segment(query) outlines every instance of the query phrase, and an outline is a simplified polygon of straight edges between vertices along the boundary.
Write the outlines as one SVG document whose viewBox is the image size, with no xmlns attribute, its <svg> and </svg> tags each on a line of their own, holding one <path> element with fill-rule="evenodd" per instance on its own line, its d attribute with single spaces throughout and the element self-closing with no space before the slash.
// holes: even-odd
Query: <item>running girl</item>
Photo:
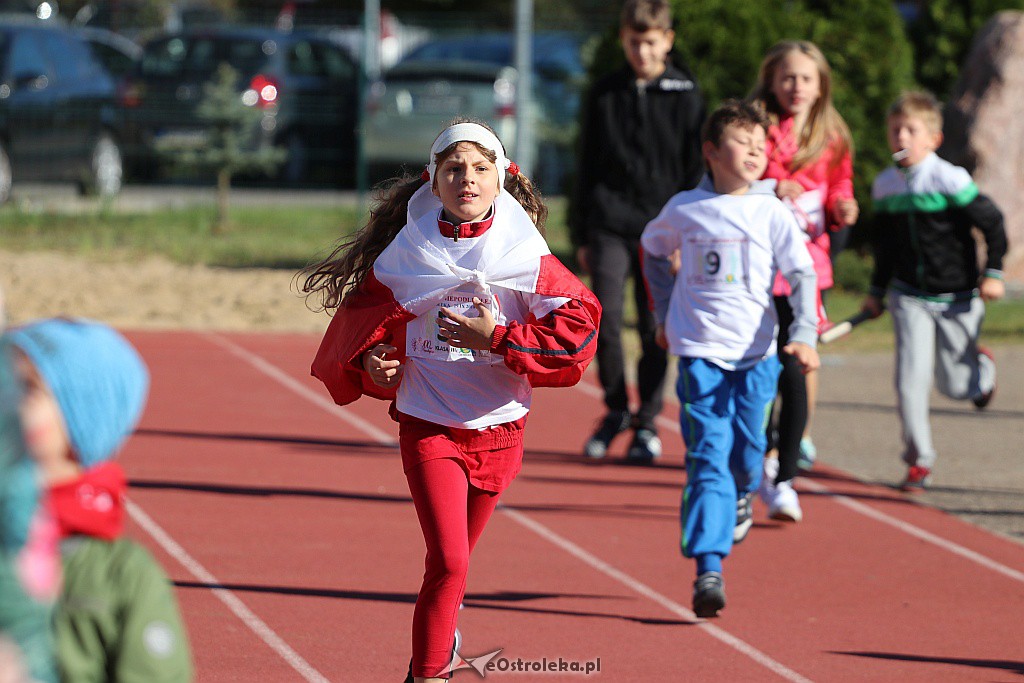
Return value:
<svg viewBox="0 0 1024 683">
<path fill-rule="evenodd" d="M 347 404 L 363 394 L 391 401 L 391 415 L 398 423 L 403 466 L 427 548 L 425 573 L 413 616 L 412 660 L 408 681 L 436 681 L 450 678 L 458 610 L 465 588 L 469 557 L 502 493 L 520 470 L 523 454 L 523 432 L 533 387 L 575 385 L 594 355 L 600 308 L 595 297 L 550 252 L 540 231 L 547 211 L 532 183 L 507 159 L 502 144 L 489 127 L 459 119 L 435 139 L 422 177 L 404 178 L 384 189 L 367 225 L 324 260 L 305 269 L 304 293 L 322 295 L 325 308 L 336 311 L 311 368 L 338 404 Z"/>
</svg>

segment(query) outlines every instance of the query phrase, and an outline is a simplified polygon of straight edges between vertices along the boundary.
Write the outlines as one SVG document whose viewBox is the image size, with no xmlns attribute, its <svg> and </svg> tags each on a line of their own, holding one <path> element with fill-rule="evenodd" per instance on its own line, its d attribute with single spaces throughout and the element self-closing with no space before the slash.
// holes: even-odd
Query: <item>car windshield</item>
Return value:
<svg viewBox="0 0 1024 683">
<path fill-rule="evenodd" d="M 511 44 L 509 40 L 495 39 L 470 40 L 439 41 L 424 44 L 414 50 L 406 57 L 404 61 L 468 61 L 489 63 L 499 65 L 506 65 L 511 63 Z"/>
<path fill-rule="evenodd" d="M 413 50 L 403 59 L 403 63 L 445 61 L 467 61 L 505 66 L 513 64 L 513 41 L 510 35 L 483 36 L 438 40 L 424 44 Z M 579 41 L 569 34 L 535 34 L 533 44 L 533 60 L 535 69 L 542 72 L 550 71 L 569 76 L 583 73 L 583 67 L 579 57 Z"/>
<path fill-rule="evenodd" d="M 180 36 L 159 40 L 147 46 L 141 68 L 143 76 L 211 75 L 221 62 L 226 62 L 244 75 L 255 73 L 278 48 L 274 40 L 242 39 L 230 39 L 206 37 L 188 37 Z"/>
</svg>

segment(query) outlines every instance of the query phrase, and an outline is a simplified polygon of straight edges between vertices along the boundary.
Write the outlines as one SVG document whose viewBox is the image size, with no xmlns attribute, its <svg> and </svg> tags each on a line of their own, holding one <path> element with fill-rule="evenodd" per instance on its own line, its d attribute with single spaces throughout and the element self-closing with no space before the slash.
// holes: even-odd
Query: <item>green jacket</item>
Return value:
<svg viewBox="0 0 1024 683">
<path fill-rule="evenodd" d="M 122 538 L 112 542 L 80 536 L 62 541 L 64 583 L 54 619 L 59 670 L 62 680 L 75 683 L 172 683 L 191 681 L 193 672 L 188 642 L 173 591 L 167 576 L 147 550 L 131 540 Z"/>
<path fill-rule="evenodd" d="M 51 605 L 40 602 L 27 595 L 16 570 L 17 558 L 26 541 L 30 525 L 37 508 L 39 495 L 36 469 L 23 444 L 17 409 L 20 398 L 20 386 L 9 360 L 9 348 L 5 339 L 0 338 L 0 640 L 7 638 L 13 640 L 19 648 L 25 666 L 33 679 L 45 683 L 57 683 L 50 620 Z M 6 673 L 0 669 L 0 678 Z"/>
</svg>

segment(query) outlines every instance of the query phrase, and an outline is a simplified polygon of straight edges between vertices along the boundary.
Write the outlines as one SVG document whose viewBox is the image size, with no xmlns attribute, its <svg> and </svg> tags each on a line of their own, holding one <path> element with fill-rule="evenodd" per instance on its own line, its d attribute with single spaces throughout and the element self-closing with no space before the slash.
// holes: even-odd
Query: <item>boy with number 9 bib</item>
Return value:
<svg viewBox="0 0 1024 683">
<path fill-rule="evenodd" d="M 676 194 L 646 228 L 640 241 L 645 255 L 645 273 L 654 305 L 659 343 L 680 358 L 677 391 L 682 407 L 681 429 L 686 446 L 687 480 L 681 509 L 683 555 L 697 561 L 693 606 L 697 617 L 713 617 L 726 605 L 721 563 L 731 550 L 737 525 L 749 525 L 749 500 L 760 483 L 767 421 L 780 369 L 776 346 L 777 318 L 771 294 L 776 272 L 782 272 L 791 285 L 790 301 L 795 314 L 786 348 L 807 372 L 819 366 L 816 344 L 816 280 L 813 265 L 792 212 L 774 194 L 774 181 L 757 182 L 766 167 L 765 142 L 768 122 L 762 110 L 735 100 L 726 102 L 709 117 L 702 132 L 702 150 L 710 173 L 696 189 Z M 682 266 L 673 277 L 669 256 L 678 248 Z"/>
</svg>

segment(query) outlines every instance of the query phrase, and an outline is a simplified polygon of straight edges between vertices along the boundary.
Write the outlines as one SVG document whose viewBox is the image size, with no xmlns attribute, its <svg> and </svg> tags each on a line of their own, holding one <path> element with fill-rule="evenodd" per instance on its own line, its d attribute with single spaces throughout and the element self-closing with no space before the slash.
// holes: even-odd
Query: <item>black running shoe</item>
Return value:
<svg viewBox="0 0 1024 683">
<path fill-rule="evenodd" d="M 995 383 L 990 390 L 972 398 L 973 403 L 977 409 L 984 410 L 989 404 L 995 395 L 996 389 Z M 979 356 L 987 358 L 991 362 L 994 367 L 995 361 L 993 353 L 987 347 L 979 346 L 978 348 Z"/>
<path fill-rule="evenodd" d="M 722 573 L 713 571 L 709 571 L 700 575 L 694 583 L 693 610 L 696 616 L 702 618 L 716 617 L 719 611 L 724 608 L 726 601 Z"/>
<path fill-rule="evenodd" d="M 594 459 L 599 459 L 605 457 L 609 445 L 616 436 L 630 427 L 632 420 L 630 413 L 626 412 L 610 412 L 603 418 L 598 428 L 589 439 L 585 445 L 584 452 L 587 457 Z"/>
<path fill-rule="evenodd" d="M 648 428 L 639 428 L 636 432 L 633 440 L 627 453 L 627 458 L 632 462 L 642 464 L 649 464 L 660 457 L 662 453 L 662 443 L 656 432 L 652 429 Z"/>
</svg>

